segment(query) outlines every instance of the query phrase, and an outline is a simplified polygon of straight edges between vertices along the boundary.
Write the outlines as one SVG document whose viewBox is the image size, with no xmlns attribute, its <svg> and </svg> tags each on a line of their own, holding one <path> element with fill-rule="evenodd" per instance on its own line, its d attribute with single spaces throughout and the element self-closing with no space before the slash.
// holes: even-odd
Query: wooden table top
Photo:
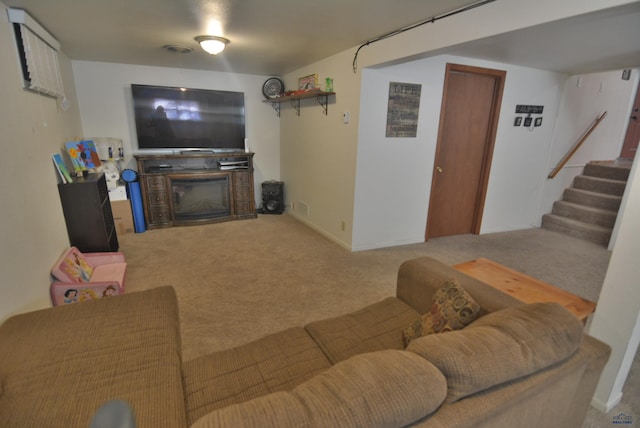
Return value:
<svg viewBox="0 0 640 428">
<path fill-rule="evenodd" d="M 596 304 L 580 297 L 524 274 L 485 258 L 480 258 L 452 266 L 458 270 L 495 288 L 525 303 L 556 302 L 563 306 L 584 322 L 589 315 L 594 312 Z"/>
</svg>

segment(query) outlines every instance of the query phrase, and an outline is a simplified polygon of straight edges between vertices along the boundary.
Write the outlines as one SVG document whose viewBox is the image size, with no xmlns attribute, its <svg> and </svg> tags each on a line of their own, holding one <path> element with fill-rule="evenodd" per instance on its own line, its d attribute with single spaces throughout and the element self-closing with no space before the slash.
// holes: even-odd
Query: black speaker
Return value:
<svg viewBox="0 0 640 428">
<path fill-rule="evenodd" d="M 284 183 L 277 181 L 268 181 L 262 183 L 262 213 L 267 214 L 282 214 L 284 210 Z"/>
</svg>

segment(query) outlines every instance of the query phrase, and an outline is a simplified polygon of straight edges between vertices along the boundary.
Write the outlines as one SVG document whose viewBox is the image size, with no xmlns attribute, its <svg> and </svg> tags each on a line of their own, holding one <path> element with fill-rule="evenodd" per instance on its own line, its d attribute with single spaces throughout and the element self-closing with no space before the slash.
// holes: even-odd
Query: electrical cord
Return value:
<svg viewBox="0 0 640 428">
<path fill-rule="evenodd" d="M 434 17 L 429 18 L 419 22 L 385 34 L 370 40 L 360 45 L 357 49 L 352 64 L 354 74 L 357 72 L 357 61 L 360 50 L 365 47 L 371 44 L 394 36 L 424 25 L 431 23 L 434 23 L 439 20 L 476 8 L 495 1 L 496 0 L 482 0 L 477 2 Z"/>
</svg>

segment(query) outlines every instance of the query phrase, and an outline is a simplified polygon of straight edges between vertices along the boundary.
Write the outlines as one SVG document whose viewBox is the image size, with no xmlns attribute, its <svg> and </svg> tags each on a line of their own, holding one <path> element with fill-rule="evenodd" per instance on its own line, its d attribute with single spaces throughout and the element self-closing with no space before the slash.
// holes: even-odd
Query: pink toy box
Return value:
<svg viewBox="0 0 640 428">
<path fill-rule="evenodd" d="M 51 285 L 51 297 L 54 306 L 107 297 L 124 293 L 125 283 L 126 262 L 123 254 L 119 252 L 87 253 L 82 253 L 75 247 L 70 247 L 55 264 L 51 271 L 55 280 Z"/>
</svg>

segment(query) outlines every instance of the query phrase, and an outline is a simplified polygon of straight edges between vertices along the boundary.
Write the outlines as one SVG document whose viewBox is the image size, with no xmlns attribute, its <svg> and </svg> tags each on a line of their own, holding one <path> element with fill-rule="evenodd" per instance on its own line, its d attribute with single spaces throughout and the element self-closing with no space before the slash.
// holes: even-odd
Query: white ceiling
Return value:
<svg viewBox="0 0 640 428">
<path fill-rule="evenodd" d="M 265 75 L 281 75 L 358 45 L 378 36 L 478 1 L 475 0 L 164 0 L 2 0 L 7 6 L 25 9 L 60 41 L 64 53 L 71 59 L 209 70 Z M 552 23 L 461 45 L 448 49 L 449 53 L 550 70 L 573 73 L 640 67 L 640 1 L 632 5 Z M 226 50 L 218 56 L 208 55 L 200 49 L 194 39 L 196 35 L 213 34 L 207 27 L 213 18 L 220 20 L 221 34 L 232 41 Z M 163 49 L 166 44 L 184 46 L 194 49 L 190 54 L 175 54 Z"/>
</svg>

